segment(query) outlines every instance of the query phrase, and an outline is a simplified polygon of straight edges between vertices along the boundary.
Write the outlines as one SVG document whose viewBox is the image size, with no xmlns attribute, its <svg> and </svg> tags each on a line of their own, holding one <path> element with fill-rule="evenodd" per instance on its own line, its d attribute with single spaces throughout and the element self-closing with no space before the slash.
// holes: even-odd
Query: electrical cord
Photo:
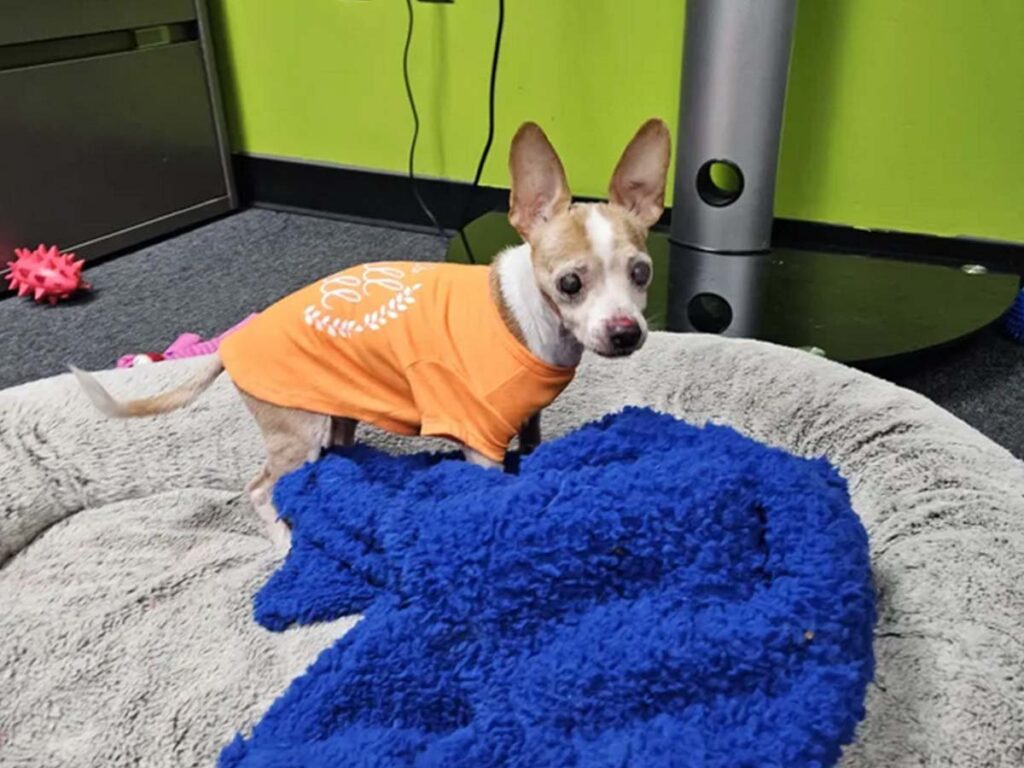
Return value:
<svg viewBox="0 0 1024 768">
<path fill-rule="evenodd" d="M 493 142 L 495 123 L 495 102 L 496 84 L 504 22 L 505 8 L 505 0 L 498 0 L 498 14 L 489 81 L 488 110 L 488 131 L 486 141 L 478 163 L 472 183 L 463 206 L 459 221 L 458 233 L 470 263 L 475 264 L 476 260 L 465 234 L 465 228 L 468 208 L 476 192 Z"/>
<path fill-rule="evenodd" d="M 440 224 L 420 193 L 415 174 L 415 154 L 420 128 L 420 122 L 409 74 L 409 55 L 414 29 L 414 16 L 412 0 L 406 0 L 408 18 L 407 31 L 403 53 L 403 75 L 407 97 L 413 120 L 413 133 L 409 149 L 408 160 L 408 176 L 414 196 L 419 206 L 432 224 L 437 230 L 439 236 L 447 248 L 448 240 L 447 234 Z"/>
<path fill-rule="evenodd" d="M 505 0 L 498 0 L 498 14 L 489 81 L 488 104 L 488 129 L 486 141 L 475 171 L 472 183 L 464 201 L 459 219 L 458 233 L 470 263 L 477 264 L 476 259 L 464 231 L 469 206 L 478 187 L 493 142 L 495 125 L 495 104 L 496 84 L 505 13 Z M 403 74 L 408 102 L 413 116 L 414 130 L 409 150 L 408 165 L 408 175 L 414 196 L 419 206 L 438 232 L 447 246 L 447 235 L 419 191 L 415 174 L 415 152 L 418 139 L 420 124 L 408 70 L 408 61 L 414 26 L 414 14 L 411 0 L 406 0 L 408 19 L 407 32 L 403 56 Z"/>
</svg>

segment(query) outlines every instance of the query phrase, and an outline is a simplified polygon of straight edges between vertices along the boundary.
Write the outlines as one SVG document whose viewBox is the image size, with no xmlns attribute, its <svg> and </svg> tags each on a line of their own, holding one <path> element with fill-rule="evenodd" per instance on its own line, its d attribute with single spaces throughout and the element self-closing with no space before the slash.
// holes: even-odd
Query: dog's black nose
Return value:
<svg viewBox="0 0 1024 768">
<path fill-rule="evenodd" d="M 609 323 L 609 340 L 613 348 L 619 352 L 629 351 L 635 349 L 641 341 L 642 333 L 639 323 L 629 318 L 616 318 Z"/>
</svg>

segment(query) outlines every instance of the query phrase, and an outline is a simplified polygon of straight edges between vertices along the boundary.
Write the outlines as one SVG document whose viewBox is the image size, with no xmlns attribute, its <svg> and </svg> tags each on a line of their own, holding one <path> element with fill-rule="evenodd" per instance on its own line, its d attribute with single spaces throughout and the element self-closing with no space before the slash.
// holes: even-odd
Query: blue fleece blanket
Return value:
<svg viewBox="0 0 1024 768">
<path fill-rule="evenodd" d="M 224 768 L 287 766 L 601 768 L 659 766 L 832 766 L 854 734 L 872 669 L 873 596 L 866 533 L 850 507 L 844 481 L 826 461 L 797 458 L 717 426 L 698 428 L 648 410 L 629 409 L 540 447 L 513 476 L 428 454 L 395 458 L 364 447 L 333 453 L 281 480 L 274 500 L 293 526 L 293 551 L 255 598 L 256 621 L 273 630 L 365 611 L 364 619 L 318 658 L 270 708 L 248 738 L 238 737 L 220 755 Z"/>
</svg>

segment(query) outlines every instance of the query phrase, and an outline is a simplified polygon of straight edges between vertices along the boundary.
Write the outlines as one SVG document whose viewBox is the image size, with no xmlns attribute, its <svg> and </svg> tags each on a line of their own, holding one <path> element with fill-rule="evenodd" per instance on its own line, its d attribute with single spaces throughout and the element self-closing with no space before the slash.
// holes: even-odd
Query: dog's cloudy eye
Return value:
<svg viewBox="0 0 1024 768">
<path fill-rule="evenodd" d="M 643 287 L 647 285 L 651 277 L 651 268 L 649 264 L 643 261 L 635 263 L 631 270 L 631 279 L 638 286 Z"/>
<path fill-rule="evenodd" d="M 560 277 L 558 281 L 558 289 L 567 296 L 572 296 L 578 293 L 582 287 L 582 283 L 578 274 L 571 272 Z"/>
</svg>

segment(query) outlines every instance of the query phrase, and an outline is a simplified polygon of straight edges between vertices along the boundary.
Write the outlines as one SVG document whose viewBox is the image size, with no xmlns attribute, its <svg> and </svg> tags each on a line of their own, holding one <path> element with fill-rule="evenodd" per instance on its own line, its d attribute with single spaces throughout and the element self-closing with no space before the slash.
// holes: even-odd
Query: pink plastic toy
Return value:
<svg viewBox="0 0 1024 768">
<path fill-rule="evenodd" d="M 211 339 L 204 341 L 199 335 L 192 333 L 181 334 L 163 353 L 144 353 L 122 356 L 117 362 L 116 368 L 126 368 L 141 364 L 147 364 L 166 360 L 181 359 L 210 354 L 218 349 L 221 341 L 227 336 L 250 321 L 256 314 L 251 314 L 240 322 L 221 334 Z"/>
<path fill-rule="evenodd" d="M 47 299 L 51 305 L 66 298 L 79 289 L 87 289 L 92 286 L 82 280 L 81 273 L 84 260 L 75 261 L 73 253 L 61 254 L 56 246 L 47 247 L 41 244 L 34 250 L 23 248 L 15 248 L 16 259 L 8 263 L 11 272 L 7 275 L 10 290 L 16 290 L 19 296 L 23 296 L 31 292 L 37 303 Z"/>
</svg>

